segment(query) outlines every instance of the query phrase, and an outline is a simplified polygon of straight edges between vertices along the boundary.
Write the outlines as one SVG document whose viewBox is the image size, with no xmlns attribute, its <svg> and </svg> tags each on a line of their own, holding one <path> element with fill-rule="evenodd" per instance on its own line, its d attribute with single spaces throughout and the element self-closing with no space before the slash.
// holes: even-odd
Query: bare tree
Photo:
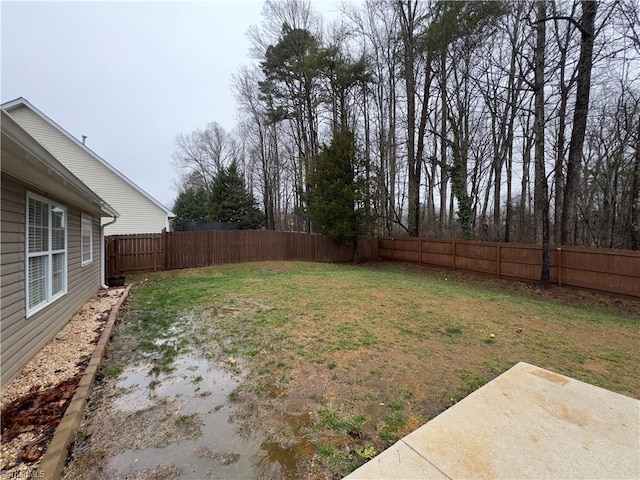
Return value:
<svg viewBox="0 0 640 480">
<path fill-rule="evenodd" d="M 635 250 L 640 250 L 640 120 L 636 131 L 635 153 L 634 162 L 633 185 L 631 200 L 632 201 L 631 212 L 631 248 Z"/>
<path fill-rule="evenodd" d="M 544 93 L 545 79 L 546 18 L 546 0 L 537 0 L 536 46 L 535 55 L 535 84 L 534 88 L 535 102 L 535 141 L 534 145 L 535 157 L 535 188 L 534 195 L 536 230 L 539 240 L 542 244 L 542 261 L 541 280 L 542 284 L 548 284 L 550 280 L 549 228 L 549 208 L 548 189 L 545 168 L 545 137 L 544 133 L 545 119 L 545 97 Z"/>
<path fill-rule="evenodd" d="M 174 154 L 174 163 L 184 174 L 183 183 L 197 183 L 209 188 L 214 176 L 223 166 L 227 166 L 234 160 L 239 160 L 238 146 L 235 140 L 227 131 L 216 122 L 208 123 L 204 130 L 199 129 L 187 134 L 179 134 L 176 138 L 176 150 Z"/>
<path fill-rule="evenodd" d="M 580 169 L 583 150 L 589 104 L 589 99 L 591 87 L 591 72 L 593 64 L 593 49 L 595 33 L 595 18 L 598 6 L 598 2 L 594 0 L 582 0 L 582 19 L 579 27 L 581 34 L 580 56 L 577 69 L 576 88 L 576 97 L 573 120 L 573 125 L 570 143 L 567 167 L 567 173 L 562 211 L 562 218 L 561 243 L 567 245 L 575 244 L 578 193 L 580 181 Z"/>
</svg>

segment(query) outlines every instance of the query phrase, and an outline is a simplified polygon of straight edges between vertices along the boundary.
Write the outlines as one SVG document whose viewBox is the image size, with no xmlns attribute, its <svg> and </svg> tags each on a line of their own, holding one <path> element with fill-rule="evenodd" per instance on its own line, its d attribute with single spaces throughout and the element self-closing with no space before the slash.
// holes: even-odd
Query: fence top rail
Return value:
<svg viewBox="0 0 640 480">
<path fill-rule="evenodd" d="M 111 235 L 105 236 L 105 239 L 121 239 L 142 238 L 162 238 L 163 233 L 150 233 L 146 234 L 142 233 L 144 234 L 123 234 Z"/>
<path fill-rule="evenodd" d="M 382 237 L 378 240 L 395 241 L 426 242 L 433 243 L 453 244 L 454 243 L 460 245 L 489 246 L 505 245 L 504 243 L 498 242 L 452 239 L 446 239 L 426 237 Z M 507 245 L 519 245 L 511 243 Z M 528 244 L 522 244 L 524 248 Z"/>
<path fill-rule="evenodd" d="M 560 246 L 561 250 L 567 252 L 585 253 L 605 255 L 611 255 L 628 257 L 635 258 L 640 258 L 640 251 L 629 250 L 619 249 L 613 249 L 593 247 L 565 246 Z"/>
</svg>

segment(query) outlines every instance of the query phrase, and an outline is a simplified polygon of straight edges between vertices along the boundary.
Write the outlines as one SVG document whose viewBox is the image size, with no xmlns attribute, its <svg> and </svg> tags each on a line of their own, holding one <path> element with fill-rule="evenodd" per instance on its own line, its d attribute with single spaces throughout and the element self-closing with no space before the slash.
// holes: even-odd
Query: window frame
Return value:
<svg viewBox="0 0 640 480">
<path fill-rule="evenodd" d="M 93 217 L 83 213 L 81 215 L 81 263 L 82 267 L 88 266 L 93 263 Z M 88 248 L 89 258 L 85 261 L 85 252 L 87 247 L 85 244 L 85 227 L 88 227 L 89 239 Z"/>
<path fill-rule="evenodd" d="M 65 295 L 68 289 L 68 211 L 66 206 L 40 195 L 27 191 L 25 210 L 25 306 L 27 318 L 44 309 Z M 34 252 L 30 251 L 30 204 L 32 200 L 45 205 L 47 214 L 46 237 L 46 248 Z M 30 262 L 31 258 L 44 258 L 44 299 L 35 305 L 30 306 Z M 63 230 L 62 240 L 63 248 L 54 248 L 54 236 L 53 209 L 60 210 L 55 213 L 62 213 L 61 229 Z M 61 272 L 53 272 L 54 258 L 62 257 Z M 53 292 L 55 273 L 61 274 L 59 281 L 61 289 L 57 292 Z"/>
</svg>

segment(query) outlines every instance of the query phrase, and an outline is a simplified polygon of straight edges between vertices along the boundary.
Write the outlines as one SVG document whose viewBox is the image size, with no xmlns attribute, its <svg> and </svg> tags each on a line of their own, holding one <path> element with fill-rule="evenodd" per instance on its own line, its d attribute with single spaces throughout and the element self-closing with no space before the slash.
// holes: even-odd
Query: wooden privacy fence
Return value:
<svg viewBox="0 0 640 480">
<path fill-rule="evenodd" d="M 428 265 L 493 275 L 498 277 L 526 281 L 536 281 L 540 279 L 542 260 L 541 245 L 536 245 L 422 238 L 384 238 L 379 240 L 378 249 L 379 257 L 383 259 L 412 262 Z M 640 297 L 640 252 L 631 251 L 581 247 L 562 247 L 552 247 L 550 252 L 551 268 L 551 281 L 561 286 L 566 285 L 632 296 Z"/>
<path fill-rule="evenodd" d="M 277 260 L 332 262 L 347 262 L 353 259 L 353 246 L 343 244 L 325 236 L 303 233 L 256 230 L 238 231 L 176 232 L 156 234 L 116 235 L 105 237 L 107 277 L 136 272 L 181 269 L 242 262 Z M 377 240 L 363 240 L 358 243 L 358 257 L 362 260 L 377 258 Z"/>
<path fill-rule="evenodd" d="M 106 237 L 106 271 L 108 277 L 128 273 L 189 268 L 232 263 L 272 260 L 335 262 L 352 261 L 354 247 L 337 242 L 329 237 L 307 233 L 251 230 L 245 231 L 175 232 L 158 234 L 119 235 Z M 408 262 L 492 275 L 502 278 L 533 282 L 539 281 L 541 270 L 541 246 L 535 245 L 405 237 L 358 241 L 358 256 L 360 260 L 383 259 Z M 552 247 L 551 252 L 551 279 L 553 283 L 640 297 L 640 252 L 580 247 Z"/>
</svg>

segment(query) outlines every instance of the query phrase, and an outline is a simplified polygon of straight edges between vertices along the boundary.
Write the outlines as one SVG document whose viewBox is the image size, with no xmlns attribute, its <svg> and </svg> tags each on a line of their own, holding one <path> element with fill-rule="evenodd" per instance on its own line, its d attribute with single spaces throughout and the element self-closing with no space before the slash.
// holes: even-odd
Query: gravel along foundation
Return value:
<svg viewBox="0 0 640 480">
<path fill-rule="evenodd" d="M 26 365 L 18 376 L 1 392 L 0 399 L 2 440 L 0 474 L 7 478 L 24 478 L 38 474 L 42 458 L 74 394 L 91 356 L 109 319 L 111 310 L 127 290 L 123 288 L 101 289 L 44 348 Z"/>
</svg>

